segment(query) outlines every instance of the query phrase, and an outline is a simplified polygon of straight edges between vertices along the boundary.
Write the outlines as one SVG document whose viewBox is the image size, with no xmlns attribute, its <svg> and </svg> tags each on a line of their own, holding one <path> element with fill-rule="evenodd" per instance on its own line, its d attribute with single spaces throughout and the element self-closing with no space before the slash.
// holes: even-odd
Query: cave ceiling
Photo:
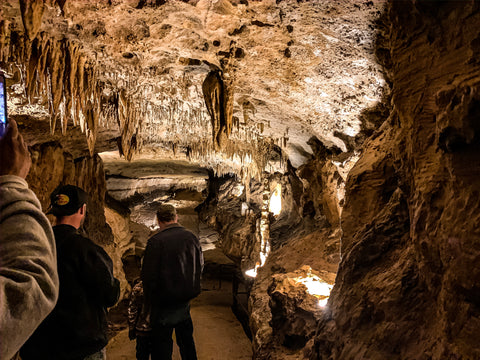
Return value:
<svg viewBox="0 0 480 360">
<path fill-rule="evenodd" d="M 30 144 L 48 139 L 63 139 L 64 146 L 77 154 L 87 150 L 91 153 L 118 149 L 129 159 L 159 153 L 191 159 L 221 172 L 238 170 L 252 164 L 260 171 L 276 170 L 282 163 L 272 156 L 272 151 L 298 168 L 313 152 L 307 141 L 314 136 L 328 146 L 351 152 L 353 139 L 373 126 L 361 115 L 383 99 L 385 80 L 375 56 L 376 23 L 383 9 L 384 1 L 236 1 L 232 0 L 168 1 L 149 0 L 61 1 L 7 0 L 1 4 L 0 65 L 9 78 L 10 114 L 19 118 Z M 215 120 L 207 107 L 203 86 L 208 73 L 219 74 L 222 83 L 228 131 L 220 143 L 215 140 Z"/>
</svg>

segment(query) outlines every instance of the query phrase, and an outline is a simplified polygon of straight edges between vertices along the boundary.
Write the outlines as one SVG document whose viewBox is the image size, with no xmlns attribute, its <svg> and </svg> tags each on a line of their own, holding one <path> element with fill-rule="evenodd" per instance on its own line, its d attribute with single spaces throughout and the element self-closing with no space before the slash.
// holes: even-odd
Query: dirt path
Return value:
<svg viewBox="0 0 480 360">
<path fill-rule="evenodd" d="M 248 360 L 252 359 L 252 351 L 251 344 L 244 332 L 240 324 L 232 312 L 230 307 L 232 302 L 231 291 L 231 283 L 227 282 L 222 282 L 220 290 L 218 281 L 210 281 L 206 287 L 213 290 L 204 290 L 199 297 L 191 302 L 191 312 L 194 325 L 194 336 L 196 343 L 198 360 Z M 107 347 L 107 356 L 108 360 L 135 360 L 135 341 L 128 340 L 128 330 L 123 330 L 116 335 L 109 343 Z M 180 360 L 178 349 L 175 344 L 173 360 Z"/>
</svg>

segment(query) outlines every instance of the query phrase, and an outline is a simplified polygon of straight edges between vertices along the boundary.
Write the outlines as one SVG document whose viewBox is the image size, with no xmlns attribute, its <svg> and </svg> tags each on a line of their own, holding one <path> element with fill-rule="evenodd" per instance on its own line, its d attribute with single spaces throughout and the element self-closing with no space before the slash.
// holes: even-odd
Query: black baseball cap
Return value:
<svg viewBox="0 0 480 360">
<path fill-rule="evenodd" d="M 77 212 L 82 205 L 87 203 L 88 196 L 86 192 L 80 188 L 76 186 L 72 185 L 65 185 L 57 187 L 50 196 L 51 202 L 50 208 L 47 214 L 52 214 L 56 216 L 66 216 L 71 215 Z"/>
</svg>

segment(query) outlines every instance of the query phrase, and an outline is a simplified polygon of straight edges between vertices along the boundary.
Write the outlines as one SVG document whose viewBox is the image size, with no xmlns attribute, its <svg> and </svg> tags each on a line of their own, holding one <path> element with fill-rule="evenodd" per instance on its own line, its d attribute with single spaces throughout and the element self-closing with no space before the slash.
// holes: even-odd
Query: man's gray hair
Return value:
<svg viewBox="0 0 480 360">
<path fill-rule="evenodd" d="M 159 222 L 170 222 L 175 220 L 177 214 L 176 210 L 174 206 L 169 204 L 163 204 L 158 207 L 156 215 Z"/>
</svg>

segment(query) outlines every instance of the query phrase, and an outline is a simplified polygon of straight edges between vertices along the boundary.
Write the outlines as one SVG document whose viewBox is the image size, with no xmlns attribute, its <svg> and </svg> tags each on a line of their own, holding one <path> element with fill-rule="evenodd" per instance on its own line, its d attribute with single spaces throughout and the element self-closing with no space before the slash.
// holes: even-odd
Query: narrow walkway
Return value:
<svg viewBox="0 0 480 360">
<path fill-rule="evenodd" d="M 252 360 L 252 346 L 241 325 L 235 317 L 230 307 L 232 303 L 231 283 L 223 280 L 220 286 L 219 280 L 207 280 L 203 287 L 211 290 L 204 290 L 199 297 L 191 302 L 191 312 L 194 325 L 194 337 L 196 342 L 198 358 L 200 360 Z M 107 350 L 107 360 L 135 360 L 135 341 L 128 340 L 128 330 L 123 330 L 110 340 Z M 181 360 L 178 350 L 175 344 L 173 360 Z"/>
</svg>

